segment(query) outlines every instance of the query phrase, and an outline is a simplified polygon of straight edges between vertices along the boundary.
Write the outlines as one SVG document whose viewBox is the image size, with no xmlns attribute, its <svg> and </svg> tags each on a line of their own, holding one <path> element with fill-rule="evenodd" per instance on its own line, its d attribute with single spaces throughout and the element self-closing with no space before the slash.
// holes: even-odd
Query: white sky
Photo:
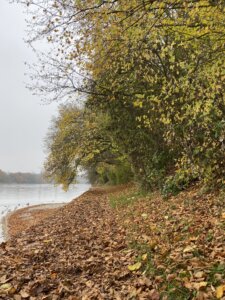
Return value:
<svg viewBox="0 0 225 300">
<path fill-rule="evenodd" d="M 51 117 L 56 114 L 56 104 L 45 105 L 26 88 L 25 83 L 29 79 L 23 74 L 28 71 L 24 63 L 26 60 L 29 64 L 36 60 L 32 50 L 24 43 L 26 23 L 25 22 L 25 16 L 21 7 L 15 4 L 9 4 L 7 0 L 0 0 L 0 169 L 11 172 L 16 171 L 22 171 L 37 172 L 41 171 L 44 158 L 43 147 L 43 141 L 50 123 Z"/>
</svg>

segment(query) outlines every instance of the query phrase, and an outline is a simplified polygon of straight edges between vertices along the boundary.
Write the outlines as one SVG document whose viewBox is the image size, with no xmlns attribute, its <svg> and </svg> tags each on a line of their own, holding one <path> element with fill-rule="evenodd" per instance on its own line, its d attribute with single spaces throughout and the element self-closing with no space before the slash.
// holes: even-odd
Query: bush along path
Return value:
<svg viewBox="0 0 225 300">
<path fill-rule="evenodd" d="M 133 186 L 124 188 L 91 190 L 69 204 L 59 209 L 36 225 L 13 237 L 6 243 L 0 244 L 0 299 L 60 299 L 79 300 L 104 299 L 108 300 L 141 299 L 163 300 L 170 299 L 225 299 L 225 243 L 224 232 L 225 226 L 224 195 L 210 195 L 200 196 L 198 190 L 192 189 L 168 200 L 162 199 L 158 194 L 146 195 L 140 194 Z"/>
</svg>

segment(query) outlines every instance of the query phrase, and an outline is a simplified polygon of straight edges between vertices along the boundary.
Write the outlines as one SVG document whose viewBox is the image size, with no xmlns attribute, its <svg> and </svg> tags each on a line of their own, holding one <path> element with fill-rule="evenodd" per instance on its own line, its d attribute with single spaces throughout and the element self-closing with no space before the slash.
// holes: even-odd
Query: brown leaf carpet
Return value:
<svg viewBox="0 0 225 300">
<path fill-rule="evenodd" d="M 115 213 L 109 206 L 106 193 L 100 189 L 87 192 L 67 205 L 56 210 L 52 215 L 35 226 L 13 237 L 6 243 L 0 244 L 0 286 L 0 299 L 55 299 L 91 299 L 134 299 L 131 293 L 139 288 L 139 299 L 150 299 L 149 294 L 152 288 L 147 280 L 138 282 L 138 274 L 134 274 L 126 267 L 134 261 L 134 253 L 126 248 L 125 233 L 124 229 L 118 225 Z"/>
</svg>

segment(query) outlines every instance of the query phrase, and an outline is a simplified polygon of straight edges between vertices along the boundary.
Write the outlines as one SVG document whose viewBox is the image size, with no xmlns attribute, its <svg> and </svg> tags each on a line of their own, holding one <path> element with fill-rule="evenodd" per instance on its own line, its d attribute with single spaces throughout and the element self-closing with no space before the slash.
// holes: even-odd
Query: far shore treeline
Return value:
<svg viewBox="0 0 225 300">
<path fill-rule="evenodd" d="M 23 184 L 39 184 L 46 183 L 46 180 L 44 179 L 42 174 L 30 173 L 24 173 L 20 172 L 8 173 L 5 172 L 0 169 L 0 184 Z"/>
</svg>

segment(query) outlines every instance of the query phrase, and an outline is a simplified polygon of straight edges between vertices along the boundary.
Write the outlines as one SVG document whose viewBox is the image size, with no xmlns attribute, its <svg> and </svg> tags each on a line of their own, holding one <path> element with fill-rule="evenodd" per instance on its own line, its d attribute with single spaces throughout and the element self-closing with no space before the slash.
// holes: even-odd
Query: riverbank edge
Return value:
<svg viewBox="0 0 225 300">
<path fill-rule="evenodd" d="M 28 212 L 33 209 L 38 210 L 42 210 L 44 213 L 47 209 L 48 211 L 59 208 L 70 203 L 75 200 L 80 198 L 81 197 L 86 193 L 91 192 L 95 192 L 104 191 L 111 192 L 119 190 L 124 189 L 124 187 L 133 186 L 133 184 L 127 184 L 125 185 L 114 186 L 102 185 L 93 185 L 86 191 L 77 197 L 74 198 L 67 202 L 55 203 L 46 203 L 28 206 L 29 207 L 23 207 L 15 210 L 8 213 L 0 219 L 0 226 L 2 226 L 2 230 L 3 242 L 7 242 L 11 237 L 9 233 L 10 222 L 10 218 L 14 215 L 18 214 L 18 212 L 24 213 Z"/>
<path fill-rule="evenodd" d="M 99 191 L 106 191 L 104 190 L 112 191 L 118 189 L 118 186 L 110 186 L 104 185 L 106 186 L 98 185 L 94 185 L 96 186 L 91 186 L 88 190 L 84 192 L 80 195 L 79 196 L 72 199 L 68 202 L 56 203 L 45 203 L 36 205 L 32 205 L 27 207 L 20 208 L 11 212 L 8 213 L 0 219 L 0 226 L 2 226 L 2 228 L 3 242 L 7 242 L 11 237 L 9 233 L 10 220 L 11 216 L 15 215 L 16 214 L 20 211 L 23 213 L 30 210 L 31 209 L 36 209 L 44 211 L 59 208 L 70 203 L 71 202 L 79 198 L 88 192 Z M 122 188 L 125 185 L 121 185 Z"/>
<path fill-rule="evenodd" d="M 44 211 L 49 210 L 49 211 L 53 209 L 59 208 L 67 204 L 68 203 L 62 202 L 64 203 L 47 203 L 29 206 L 27 207 L 20 208 L 14 211 L 8 213 L 0 219 L 0 226 L 2 226 L 2 232 L 4 240 L 3 242 L 7 242 L 10 238 L 9 230 L 10 218 L 19 213 L 20 211 L 21 213 L 21 215 L 26 213 L 28 212 L 32 214 L 32 210 L 35 211 L 35 210 Z"/>
</svg>

